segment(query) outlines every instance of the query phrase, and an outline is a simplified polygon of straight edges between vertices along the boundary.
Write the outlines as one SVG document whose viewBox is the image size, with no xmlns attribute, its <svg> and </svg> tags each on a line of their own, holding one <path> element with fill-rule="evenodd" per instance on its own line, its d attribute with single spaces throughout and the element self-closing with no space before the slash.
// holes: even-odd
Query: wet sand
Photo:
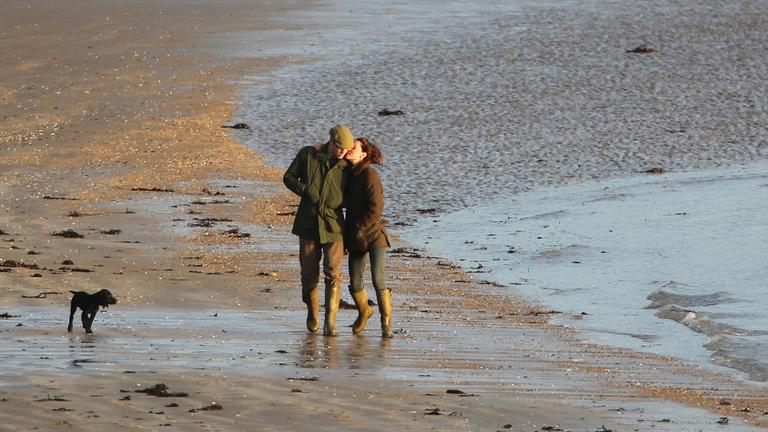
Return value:
<svg viewBox="0 0 768 432">
<path fill-rule="evenodd" d="M 670 359 L 584 344 L 567 329 L 547 324 L 548 312 L 520 300 L 491 296 L 482 280 L 399 242 L 391 260 L 391 286 L 395 293 L 397 335 L 393 341 L 380 341 L 375 315 L 362 338 L 345 331 L 337 339 L 305 334 L 294 239 L 288 231 L 295 201 L 279 182 L 283 170 L 269 166 L 219 126 L 231 123 L 236 87 L 231 81 L 281 64 L 281 58 L 235 58 L 192 49 L 196 42 L 219 31 L 279 28 L 276 6 L 254 8 L 244 2 L 175 2 L 171 5 L 69 2 L 66 7 L 39 1 L 7 6 L 0 21 L 2 50 L 12 61 L 2 72 L 0 203 L 0 260 L 0 312 L 11 316 L 0 320 L 3 367 L 0 376 L 0 430 L 136 430 L 168 427 L 184 430 L 297 430 L 312 425 L 312 430 L 557 430 L 648 430 L 703 430 L 717 428 L 722 417 L 730 417 L 729 430 L 749 430 L 747 424 L 764 426 L 768 407 L 762 389 Z M 108 287 L 120 302 L 96 317 L 93 335 L 65 332 L 70 290 L 94 291 Z M 188 396 L 158 397 L 135 392 L 161 383 Z M 340 312 L 339 327 L 354 321 L 353 311 Z M 70 229 L 84 237 L 73 239 L 50 234 Z"/>
<path fill-rule="evenodd" d="M 286 165 L 294 155 L 291 147 L 272 147 L 266 135 L 283 142 L 298 142 L 318 124 L 330 123 L 335 115 L 386 148 L 386 161 L 379 171 L 387 187 L 385 216 L 396 222 L 411 222 L 423 215 L 453 211 L 487 203 L 500 195 L 519 193 L 547 186 L 631 176 L 656 168 L 668 171 L 689 171 L 766 159 L 768 151 L 767 61 L 759 53 L 768 41 L 765 31 L 768 8 L 764 2 L 710 0 L 693 4 L 672 1 L 636 2 L 579 2 L 557 5 L 531 1 L 517 13 L 508 11 L 488 12 L 484 20 L 445 18 L 444 31 L 426 31 L 400 47 L 360 55 L 352 61 L 337 60 L 302 68 L 283 82 L 270 83 L 247 90 L 238 116 L 254 124 L 254 129 L 237 135 L 277 164 Z M 383 29 L 371 26 L 360 30 L 374 46 Z M 381 109 L 402 110 L 406 115 L 379 116 Z M 650 52 L 627 52 L 644 45 Z"/>
</svg>

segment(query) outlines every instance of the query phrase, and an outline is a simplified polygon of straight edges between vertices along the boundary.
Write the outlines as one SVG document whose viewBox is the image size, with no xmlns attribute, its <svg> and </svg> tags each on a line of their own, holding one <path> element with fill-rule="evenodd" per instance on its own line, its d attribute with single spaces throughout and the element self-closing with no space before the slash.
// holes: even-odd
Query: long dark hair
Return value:
<svg viewBox="0 0 768 432">
<path fill-rule="evenodd" d="M 354 174 L 358 174 L 367 167 L 372 164 L 383 164 L 383 156 L 379 147 L 366 138 L 356 138 L 356 141 L 360 142 L 361 150 L 367 154 L 365 158 L 357 164 L 353 170 Z"/>
</svg>

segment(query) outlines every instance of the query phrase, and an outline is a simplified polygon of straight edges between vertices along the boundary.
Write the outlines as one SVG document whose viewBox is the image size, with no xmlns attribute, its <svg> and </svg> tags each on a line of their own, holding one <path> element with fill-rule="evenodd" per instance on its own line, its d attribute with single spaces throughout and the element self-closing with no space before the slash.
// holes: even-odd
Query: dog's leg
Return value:
<svg viewBox="0 0 768 432">
<path fill-rule="evenodd" d="M 92 324 L 94 320 L 96 313 L 96 311 L 89 313 L 88 318 L 88 325 L 86 331 L 86 333 L 92 333 Z"/>
<path fill-rule="evenodd" d="M 77 307 L 75 303 L 74 299 L 72 299 L 71 304 L 69 319 L 67 330 L 68 332 L 72 332 L 73 330 L 73 317 L 76 311 Z"/>
<path fill-rule="evenodd" d="M 86 333 L 89 333 L 90 327 L 89 329 L 88 317 L 88 313 L 85 311 L 84 310 L 81 314 L 81 319 L 82 325 Z"/>
</svg>

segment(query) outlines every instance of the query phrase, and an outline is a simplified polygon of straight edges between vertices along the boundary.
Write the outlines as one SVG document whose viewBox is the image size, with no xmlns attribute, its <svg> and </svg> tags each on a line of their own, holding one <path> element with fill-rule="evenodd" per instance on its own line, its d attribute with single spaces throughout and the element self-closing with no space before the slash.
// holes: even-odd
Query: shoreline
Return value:
<svg viewBox="0 0 768 432">
<path fill-rule="evenodd" d="M 174 98 L 158 105 L 154 119 L 137 118 L 138 127 L 116 143 L 104 144 L 121 129 L 100 123 L 76 132 L 58 132 L 54 143 L 27 137 L 21 130 L 0 142 L 14 153 L 2 182 L 3 211 L 0 228 L 10 234 L 0 238 L 8 248 L 1 258 L 38 264 L 38 269 L 14 268 L 0 277 L 5 290 L 0 302 L 3 313 L 23 305 L 51 307 L 41 323 L 22 317 L 1 321 L 0 331 L 16 336 L 11 351 L 48 338 L 65 339 L 75 346 L 72 357 L 110 342 L 101 337 L 122 333 L 139 342 L 159 334 L 150 327 L 113 328 L 112 315 L 97 316 L 94 338 L 65 334 L 55 320 L 66 313 L 66 295 L 50 295 L 47 299 L 29 300 L 19 297 L 54 290 L 118 287 L 120 303 L 112 308 L 137 316 L 144 311 L 171 305 L 192 310 L 234 310 L 279 311 L 298 318 L 287 326 L 262 332 L 290 338 L 291 362 L 318 359 L 311 371 L 325 376 L 299 385 L 286 379 L 299 376 L 284 372 L 280 353 L 261 353 L 269 361 L 265 376 L 275 372 L 280 377 L 212 375 L 178 366 L 167 373 L 126 373 L 118 363 L 110 373 L 89 371 L 86 361 L 73 373 L 24 374 L 12 392 L 0 386 L 2 428 L 70 426 L 76 430 L 96 430 L 107 425 L 126 429 L 171 424 L 187 430 L 199 430 L 200 422 L 221 430 L 236 430 L 249 424 L 285 430 L 312 420 L 319 430 L 346 428 L 377 430 L 390 423 L 404 429 L 502 429 L 507 423 L 523 429 L 559 424 L 574 429 L 637 423 L 644 410 L 617 419 L 618 407 L 637 406 L 638 394 L 653 414 L 670 400 L 705 406 L 713 415 L 698 425 L 713 425 L 719 415 L 742 416 L 763 427 L 758 411 L 766 401 L 749 392 L 723 406 L 717 399 L 744 390 L 726 379 L 721 388 L 691 390 L 691 380 L 708 379 L 669 359 L 579 344 L 568 330 L 546 324 L 548 314 L 518 299 L 489 298 L 481 280 L 467 283 L 470 276 L 437 258 L 423 257 L 414 249 L 392 254 L 391 275 L 400 326 L 406 329 L 390 347 L 410 379 L 387 376 L 387 364 L 373 370 L 386 376 L 367 376 L 350 361 L 333 363 L 361 341 L 367 346 L 360 359 L 380 359 L 374 318 L 364 338 L 339 337 L 337 341 L 304 335 L 302 305 L 296 291 L 298 281 L 289 216 L 277 216 L 291 211 L 294 199 L 280 188 L 278 168 L 270 167 L 219 127 L 222 120 L 231 118 L 235 85 L 211 76 L 220 70 L 230 79 L 249 66 L 219 64 L 199 79 L 182 80 L 196 90 L 178 117 Z M 174 390 L 198 389 L 179 413 L 167 408 L 163 399 L 123 399 L 122 391 L 163 381 Z M 461 346 L 482 331 L 491 331 L 502 345 L 518 341 L 513 352 L 499 351 L 492 341 Z M 68 228 L 86 235 L 83 239 L 54 238 L 49 233 Z M 159 73 L 160 88 L 180 85 L 167 70 Z M 659 385 L 677 371 L 685 372 L 678 388 Z M 220 411 L 190 413 L 186 410 L 209 406 L 213 398 L 224 408 Z M 205 227 L 188 227 L 204 218 L 232 219 Z M 478 397 L 455 397 L 445 391 L 458 386 Z M 41 105 L 38 117 L 46 125 L 58 124 Z M 487 375 L 506 377 L 511 383 L 489 382 Z M 132 188 L 173 189 L 173 192 L 136 191 Z M 142 100 L 143 95 L 126 91 L 124 98 Z M 73 259 L 75 265 L 62 270 L 64 259 Z M 51 171 L 38 173 L 30 160 Z M 252 237 L 231 236 L 233 228 Z M 184 64 L 192 67 L 198 62 L 189 56 Z M 192 153 L 187 144 L 202 140 Z M 172 155 L 170 165 L 157 154 Z M 349 310 L 339 317 L 352 322 Z M 65 401 L 46 402 L 60 394 Z M 102 233 L 107 230 L 121 230 L 118 235 Z M 211 330 L 200 335 L 210 338 L 216 334 Z M 444 415 L 426 415 L 435 408 Z M 92 272 L 72 272 L 74 266 Z M 51 157 L 38 155 L 52 149 Z M 329 388 L 335 397 L 327 402 Z M 371 379 L 378 389 L 369 389 Z"/>
<path fill-rule="evenodd" d="M 765 186 L 767 162 L 762 161 L 713 169 L 629 177 L 544 188 L 499 198 L 494 202 L 438 216 L 404 230 L 411 242 L 461 266 L 474 276 L 488 279 L 510 295 L 532 299 L 553 311 L 551 323 L 573 328 L 591 342 L 641 352 L 674 357 L 758 386 L 765 386 L 765 364 L 748 354 L 762 351 L 762 332 L 754 324 L 761 308 L 760 265 L 753 260 L 764 243 L 756 216 L 765 213 L 759 199 Z M 748 353 L 734 349 L 735 342 L 752 347 Z M 734 287 L 730 281 L 736 280 L 741 284 Z M 492 231 L 493 238 L 483 237 Z"/>
</svg>

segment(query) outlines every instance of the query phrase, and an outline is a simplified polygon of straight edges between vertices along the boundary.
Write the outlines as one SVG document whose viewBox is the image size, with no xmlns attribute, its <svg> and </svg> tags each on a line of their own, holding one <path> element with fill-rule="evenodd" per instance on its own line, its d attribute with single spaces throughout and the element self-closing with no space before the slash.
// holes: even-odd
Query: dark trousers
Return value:
<svg viewBox="0 0 768 432">
<path fill-rule="evenodd" d="M 299 257 L 301 269 L 301 277 L 303 298 L 306 304 L 306 295 L 315 289 L 319 283 L 320 267 L 320 259 L 323 258 L 323 273 L 326 290 L 331 287 L 341 285 L 341 272 L 343 253 L 343 242 L 337 242 L 322 244 L 317 240 L 304 238 L 300 238 L 300 246 Z"/>
<path fill-rule="evenodd" d="M 373 247 L 366 253 L 360 253 L 350 252 L 348 262 L 350 277 L 350 292 L 355 293 L 364 290 L 363 281 L 363 274 L 365 270 L 365 259 L 367 254 L 370 260 L 372 281 L 374 287 L 377 292 L 387 289 L 384 278 L 386 255 L 386 247 Z"/>
</svg>

